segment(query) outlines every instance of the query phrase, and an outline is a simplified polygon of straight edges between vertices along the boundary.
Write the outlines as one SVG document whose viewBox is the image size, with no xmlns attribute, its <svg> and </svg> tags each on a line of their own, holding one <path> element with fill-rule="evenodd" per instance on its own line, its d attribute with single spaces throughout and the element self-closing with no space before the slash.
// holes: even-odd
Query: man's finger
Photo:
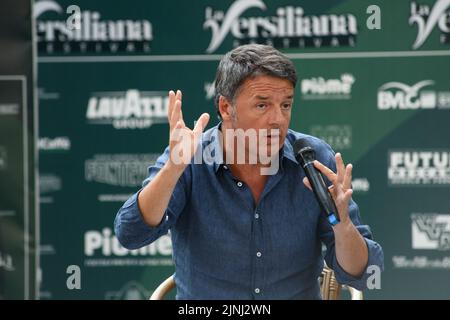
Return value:
<svg viewBox="0 0 450 320">
<path fill-rule="evenodd" d="M 352 189 L 348 189 L 348 191 L 347 189 L 344 195 L 344 202 L 347 203 L 349 202 L 352 196 L 353 192 L 353 190 Z"/>
<path fill-rule="evenodd" d="M 203 131 L 207 125 L 209 121 L 210 117 L 208 113 L 203 113 L 199 118 L 197 121 L 193 131 L 195 136 L 197 137 L 200 136 Z"/>
<path fill-rule="evenodd" d="M 345 172 L 345 174 L 343 182 L 343 186 L 344 190 L 349 189 L 351 188 L 352 174 L 352 164 L 348 164 L 346 167 Z"/>
<path fill-rule="evenodd" d="M 177 99 L 176 100 L 174 104 L 174 109 L 172 113 L 171 123 L 175 123 L 180 120 L 181 110 L 181 101 Z"/>
<path fill-rule="evenodd" d="M 314 166 L 322 173 L 334 184 L 336 183 L 337 176 L 336 175 L 333 171 L 321 163 L 317 160 L 314 160 Z"/>
<path fill-rule="evenodd" d="M 170 90 L 168 96 L 168 111 L 167 115 L 169 122 L 170 125 L 171 123 L 171 118 L 174 106 L 174 102 L 175 94 L 173 90 Z"/>
<path fill-rule="evenodd" d="M 182 100 L 182 94 L 181 90 L 177 90 L 176 95 L 175 99 L 176 98 L 178 100 Z"/>
<path fill-rule="evenodd" d="M 174 141 L 178 142 L 180 139 L 182 133 L 181 131 L 183 127 L 180 121 L 177 121 L 174 125 L 174 126 L 171 132 L 170 139 L 171 142 Z"/>
<path fill-rule="evenodd" d="M 303 180 L 304 185 L 309 189 L 312 191 L 312 188 L 308 178 L 306 177 L 304 177 Z"/>
<path fill-rule="evenodd" d="M 185 127 L 185 123 L 184 121 L 182 109 L 180 107 L 180 113 L 179 120 L 181 123 L 183 127 Z"/>
<path fill-rule="evenodd" d="M 343 182 L 345 173 L 345 168 L 341 153 L 337 153 L 335 156 L 336 161 L 337 177 L 337 181 L 341 183 Z"/>
</svg>

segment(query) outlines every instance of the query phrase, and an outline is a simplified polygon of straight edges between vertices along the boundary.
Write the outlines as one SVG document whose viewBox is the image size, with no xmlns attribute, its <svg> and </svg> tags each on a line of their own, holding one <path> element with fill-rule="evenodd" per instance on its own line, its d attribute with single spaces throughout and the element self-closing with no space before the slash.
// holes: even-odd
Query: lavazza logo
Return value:
<svg viewBox="0 0 450 320">
<path fill-rule="evenodd" d="M 121 245 L 111 229 L 106 227 L 101 230 L 89 230 L 84 233 L 84 257 L 85 255 L 84 265 L 88 267 L 109 267 L 132 266 L 173 266 L 172 255 L 172 243 L 169 235 L 164 235 L 151 244 L 136 250 L 128 250 Z"/>
<path fill-rule="evenodd" d="M 436 91 L 431 89 L 430 86 L 434 85 L 436 81 L 430 80 L 423 80 L 411 86 L 400 82 L 389 82 L 384 84 L 378 89 L 377 104 L 379 110 L 392 110 L 396 109 L 403 110 L 430 109 L 446 109 L 450 108 L 450 91 Z"/>
<path fill-rule="evenodd" d="M 90 124 L 101 125 L 111 125 L 116 129 L 145 129 L 150 127 L 154 124 L 163 123 L 168 123 L 167 114 L 168 98 L 165 92 L 140 91 L 133 89 L 125 91 L 111 92 L 96 92 L 92 94 L 88 102 L 86 116 L 87 120 Z"/>
<path fill-rule="evenodd" d="M 450 184 L 450 150 L 437 150 L 431 151 L 411 150 L 405 151 L 390 151 L 389 155 L 388 180 L 391 185 L 446 185 Z"/>
<path fill-rule="evenodd" d="M 306 15 L 303 7 L 295 6 L 276 7 L 273 14 L 245 17 L 241 16 L 250 9 L 268 10 L 263 0 L 237 0 L 230 6 L 226 12 L 209 7 L 205 8 L 205 21 L 202 28 L 211 30 L 212 38 L 205 52 L 212 53 L 219 48 L 229 33 L 234 37 L 233 47 L 250 43 L 263 43 L 271 45 L 277 48 L 301 48 L 312 47 L 316 48 L 325 47 L 355 46 L 357 33 L 357 18 L 351 13 L 320 15 Z"/>
<path fill-rule="evenodd" d="M 70 28 L 67 22 L 69 15 L 63 7 L 55 1 L 51 0 L 41 0 L 34 3 L 34 17 L 36 20 L 38 47 L 39 54 L 85 54 L 124 53 L 128 54 L 147 53 L 151 51 L 150 44 L 153 38 L 153 33 L 151 21 L 146 20 L 133 20 L 125 18 L 120 20 L 103 20 L 101 13 L 94 10 L 84 10 L 81 7 L 80 18 L 80 28 Z M 59 20 L 54 20 L 56 16 Z"/>
<path fill-rule="evenodd" d="M 341 74 L 340 78 L 334 79 L 326 79 L 322 77 L 315 77 L 308 79 L 303 79 L 301 82 L 301 87 L 302 99 L 307 100 L 328 100 L 335 99 L 339 100 L 346 99 L 351 99 L 351 94 L 352 86 L 356 80 L 352 74 L 344 73 L 346 74 Z"/>
<path fill-rule="evenodd" d="M 147 167 L 155 163 L 158 154 L 98 154 L 85 161 L 85 177 L 86 181 L 101 183 L 113 186 L 128 187 L 133 187 L 140 186 L 143 180 L 148 176 Z"/>
<path fill-rule="evenodd" d="M 411 2 L 409 24 L 417 26 L 417 36 L 413 45 L 413 49 L 419 49 L 426 41 L 434 29 L 436 24 L 440 32 L 439 39 L 440 44 L 450 44 L 450 10 L 448 10 L 450 6 L 450 0 L 437 0 L 431 9 L 429 5 L 421 4 L 417 2 Z"/>
</svg>

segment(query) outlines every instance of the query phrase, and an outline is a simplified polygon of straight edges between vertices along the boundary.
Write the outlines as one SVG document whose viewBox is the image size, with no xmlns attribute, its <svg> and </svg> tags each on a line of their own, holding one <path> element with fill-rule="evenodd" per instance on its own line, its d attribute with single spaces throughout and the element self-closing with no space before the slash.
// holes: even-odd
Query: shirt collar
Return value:
<svg viewBox="0 0 450 320">
<path fill-rule="evenodd" d="M 288 138 L 289 137 L 286 137 L 281 151 L 282 155 L 282 158 L 286 158 L 298 165 L 299 164 L 295 157 L 292 144 L 291 143 Z M 282 161 L 281 163 L 283 163 Z"/>
</svg>

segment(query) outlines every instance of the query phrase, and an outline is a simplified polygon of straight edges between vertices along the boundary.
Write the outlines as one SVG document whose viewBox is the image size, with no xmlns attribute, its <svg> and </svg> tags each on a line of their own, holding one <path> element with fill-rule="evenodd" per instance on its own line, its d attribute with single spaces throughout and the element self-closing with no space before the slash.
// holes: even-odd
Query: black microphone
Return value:
<svg viewBox="0 0 450 320">
<path fill-rule="evenodd" d="M 325 213 L 330 224 L 334 226 L 340 222 L 338 211 L 330 193 L 325 183 L 321 172 L 315 168 L 314 164 L 315 156 L 315 152 L 314 150 L 305 139 L 299 139 L 295 141 L 293 146 L 295 157 L 304 170 L 312 188 L 316 198 L 321 208 Z"/>
</svg>

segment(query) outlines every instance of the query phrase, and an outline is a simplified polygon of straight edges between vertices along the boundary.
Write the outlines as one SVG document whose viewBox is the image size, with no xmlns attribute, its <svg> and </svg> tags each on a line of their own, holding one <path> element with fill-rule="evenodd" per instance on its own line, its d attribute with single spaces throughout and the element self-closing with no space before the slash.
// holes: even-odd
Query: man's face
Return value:
<svg viewBox="0 0 450 320">
<path fill-rule="evenodd" d="M 258 133 L 262 129 L 267 130 L 269 136 L 267 142 L 268 149 L 272 143 L 278 143 L 279 148 L 283 146 L 290 122 L 291 114 L 291 110 L 293 103 L 294 89 L 292 84 L 288 80 L 270 76 L 263 75 L 252 78 L 246 79 L 240 87 L 234 103 L 234 115 L 227 119 L 223 122 L 229 122 L 228 126 L 234 129 L 244 129 L 242 130 L 255 129 Z M 271 135 L 271 129 L 278 129 L 279 135 Z"/>
</svg>

